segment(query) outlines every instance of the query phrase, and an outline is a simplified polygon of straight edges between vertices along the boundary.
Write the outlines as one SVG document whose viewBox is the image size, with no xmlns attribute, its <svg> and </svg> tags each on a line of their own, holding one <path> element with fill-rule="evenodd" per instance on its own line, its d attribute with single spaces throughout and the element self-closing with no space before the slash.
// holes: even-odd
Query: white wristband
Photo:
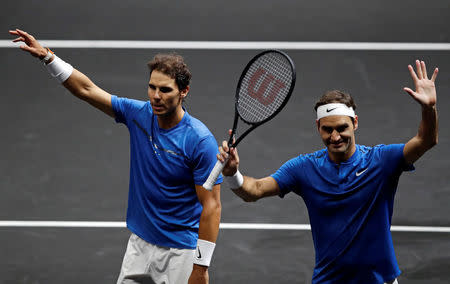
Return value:
<svg viewBox="0 0 450 284">
<path fill-rule="evenodd" d="M 214 250 L 216 245 L 215 243 L 200 239 L 198 239 L 197 243 L 197 247 L 196 249 L 193 263 L 198 265 L 205 266 L 209 267 Z"/>
<path fill-rule="evenodd" d="M 244 181 L 243 175 L 241 174 L 239 170 L 237 170 L 235 174 L 232 176 L 224 176 L 227 182 L 231 189 L 236 189 L 241 187 Z"/>
<path fill-rule="evenodd" d="M 46 65 L 47 63 L 51 58 L 54 54 L 51 50 L 47 48 L 47 53 L 45 57 L 40 60 L 43 61 Z"/>
<path fill-rule="evenodd" d="M 65 81 L 69 78 L 73 71 L 73 67 L 69 64 L 65 62 L 61 59 L 55 55 L 53 61 L 46 65 L 46 67 L 49 73 L 54 77 L 61 83 Z"/>
</svg>

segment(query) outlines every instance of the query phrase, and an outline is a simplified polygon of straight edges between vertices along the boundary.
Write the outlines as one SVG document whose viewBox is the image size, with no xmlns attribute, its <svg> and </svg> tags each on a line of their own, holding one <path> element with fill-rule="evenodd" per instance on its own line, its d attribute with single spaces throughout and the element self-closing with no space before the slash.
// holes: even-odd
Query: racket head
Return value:
<svg viewBox="0 0 450 284">
<path fill-rule="evenodd" d="M 294 89 L 296 78 L 296 70 L 293 60 L 284 52 L 277 50 L 267 50 L 258 54 L 247 64 L 242 73 L 238 82 L 235 98 L 235 110 L 242 121 L 255 127 L 271 119 L 280 112 L 287 103 Z"/>
</svg>

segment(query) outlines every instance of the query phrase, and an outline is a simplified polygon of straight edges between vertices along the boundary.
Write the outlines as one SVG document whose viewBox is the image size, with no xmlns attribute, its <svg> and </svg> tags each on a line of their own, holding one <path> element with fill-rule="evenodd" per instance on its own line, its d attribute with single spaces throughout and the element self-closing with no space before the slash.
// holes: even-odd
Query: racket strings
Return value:
<svg viewBox="0 0 450 284">
<path fill-rule="evenodd" d="M 258 123 L 268 118 L 276 112 L 283 104 L 289 93 L 293 79 L 294 73 L 290 61 L 279 53 L 273 52 L 268 52 L 254 61 L 247 71 L 242 80 L 239 92 L 238 107 L 239 114 L 244 121 L 248 123 Z"/>
</svg>

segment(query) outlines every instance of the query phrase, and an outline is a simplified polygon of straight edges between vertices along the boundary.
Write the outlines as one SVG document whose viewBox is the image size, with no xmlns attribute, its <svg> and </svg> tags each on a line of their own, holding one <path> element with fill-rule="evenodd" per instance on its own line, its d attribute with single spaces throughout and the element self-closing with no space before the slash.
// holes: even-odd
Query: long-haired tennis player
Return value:
<svg viewBox="0 0 450 284">
<path fill-rule="evenodd" d="M 158 54 L 148 64 L 150 71 L 148 86 L 149 101 L 140 101 L 111 95 L 94 84 L 88 77 L 54 54 L 47 48 L 42 47 L 33 36 L 24 31 L 17 29 L 9 32 L 17 37 L 13 42 L 24 42 L 21 49 L 40 59 L 50 73 L 54 77 L 75 96 L 87 102 L 111 117 L 115 118 L 116 122 L 126 124 L 130 134 L 130 179 L 127 218 L 127 227 L 132 232 L 124 258 L 119 278 L 117 283 L 189 283 L 208 283 L 209 277 L 208 270 L 218 234 L 221 213 L 220 194 L 221 176 L 211 191 L 205 190 L 202 186 L 216 162 L 217 146 L 216 140 L 204 124 L 190 115 L 181 104 L 188 94 L 191 75 L 182 57 L 174 54 Z"/>
</svg>

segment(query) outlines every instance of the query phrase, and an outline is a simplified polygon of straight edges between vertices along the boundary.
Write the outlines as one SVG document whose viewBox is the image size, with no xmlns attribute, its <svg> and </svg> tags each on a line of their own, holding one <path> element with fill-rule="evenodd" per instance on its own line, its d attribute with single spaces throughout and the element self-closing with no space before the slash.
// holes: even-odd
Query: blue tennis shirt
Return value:
<svg viewBox="0 0 450 284">
<path fill-rule="evenodd" d="M 150 102 L 147 102 L 113 96 L 111 102 L 115 114 L 116 122 L 125 124 L 128 128 L 130 135 L 130 174 L 127 216 L 127 226 L 129 230 L 148 242 L 156 245 L 175 248 L 195 249 L 198 237 L 199 222 L 202 209 L 196 194 L 195 185 L 203 185 L 217 160 L 216 155 L 218 151 L 216 140 L 206 126 L 199 120 L 189 115 L 186 110 L 181 121 L 171 129 L 163 129 L 158 126 L 157 116 L 153 114 Z M 222 183 L 221 175 L 216 183 Z"/>
<path fill-rule="evenodd" d="M 407 165 L 404 159 L 403 152 L 404 144 L 380 145 L 372 147 L 356 145 L 356 150 L 350 159 L 339 164 L 334 163 L 329 157 L 326 148 L 310 154 L 301 155 L 288 161 L 272 176 L 277 182 L 281 190 L 280 197 L 292 191 L 302 197 L 308 210 L 315 250 L 315 266 L 312 283 L 382 283 L 394 279 L 401 273 L 396 260 L 390 230 L 394 199 L 400 175 L 403 171 L 415 169 L 412 165 Z"/>
</svg>

